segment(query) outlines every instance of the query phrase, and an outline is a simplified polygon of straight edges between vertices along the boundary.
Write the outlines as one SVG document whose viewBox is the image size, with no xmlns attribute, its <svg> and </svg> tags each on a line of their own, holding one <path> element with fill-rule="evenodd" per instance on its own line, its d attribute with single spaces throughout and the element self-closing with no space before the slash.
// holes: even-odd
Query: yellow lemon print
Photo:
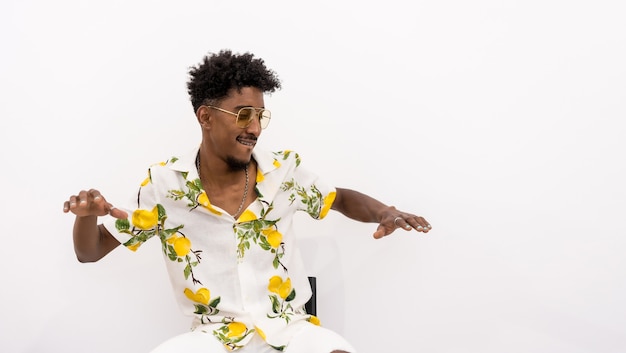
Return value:
<svg viewBox="0 0 626 353">
<path fill-rule="evenodd" d="M 269 291 L 278 294 L 279 292 L 279 288 L 283 281 L 281 277 L 279 276 L 274 276 L 270 278 L 268 288 Z"/>
<path fill-rule="evenodd" d="M 249 210 L 245 210 L 240 216 L 238 219 L 238 222 L 242 222 L 240 223 L 252 221 L 257 219 L 257 217 L 255 213 L 253 211 Z"/>
<path fill-rule="evenodd" d="M 152 210 L 148 211 L 149 210 L 139 209 L 134 211 L 132 215 L 132 224 L 136 227 L 142 230 L 148 230 L 152 229 L 157 225 L 158 221 L 158 210 L 156 206 Z"/>
<path fill-rule="evenodd" d="M 232 322 L 227 325 L 228 329 L 228 332 L 227 337 L 237 337 L 241 336 L 246 332 L 247 328 L 243 323 L 237 322 Z"/>
<path fill-rule="evenodd" d="M 264 176 L 262 172 L 258 167 L 257 169 L 256 182 L 259 183 L 263 181 L 265 177 Z"/>
<path fill-rule="evenodd" d="M 181 257 L 186 256 L 189 252 L 191 248 L 191 243 L 189 239 L 185 237 L 179 237 L 174 240 L 173 245 L 175 251 L 178 256 Z"/>
<path fill-rule="evenodd" d="M 282 241 L 283 236 L 280 232 L 274 229 L 269 232 L 266 235 L 267 240 L 272 247 L 277 249 L 280 245 Z"/>
<path fill-rule="evenodd" d="M 190 289 L 189 288 L 185 288 L 184 293 L 189 300 L 200 303 L 206 305 L 208 305 L 210 298 L 210 291 L 206 288 L 202 288 L 198 289 L 195 293 Z"/>
<path fill-rule="evenodd" d="M 319 318 L 314 315 L 311 315 L 309 319 L 307 320 L 310 322 L 315 325 L 320 326 L 320 322 Z"/>
<path fill-rule="evenodd" d="M 284 282 L 280 276 L 274 276 L 269 280 L 268 290 L 279 295 L 283 299 L 287 298 L 291 292 L 291 281 L 288 277 Z"/>
<path fill-rule="evenodd" d="M 142 187 L 146 185 L 150 182 L 150 178 L 148 175 L 148 178 L 147 176 L 145 180 L 144 178 L 144 180 L 141 184 L 141 188 Z"/>
<path fill-rule="evenodd" d="M 281 164 L 278 160 L 274 159 L 273 165 L 277 168 L 280 168 Z"/>
<path fill-rule="evenodd" d="M 139 247 L 141 244 L 142 243 L 138 242 L 132 245 L 127 246 L 127 248 L 133 251 L 136 251 Z"/>
<path fill-rule="evenodd" d="M 282 299 L 284 299 L 288 297 L 291 292 L 291 282 L 290 278 L 286 278 L 288 279 L 279 287 L 279 294 Z"/>
<path fill-rule="evenodd" d="M 255 326 L 255 329 L 256 331 L 263 340 L 266 340 L 266 336 L 263 330 L 262 330 L 257 326 Z"/>
<path fill-rule="evenodd" d="M 210 207 L 211 205 L 209 201 L 208 196 L 206 193 L 207 192 L 203 192 L 201 193 L 200 193 L 197 200 L 199 204 L 205 207 Z"/>
<path fill-rule="evenodd" d="M 207 209 L 211 212 L 217 215 L 221 215 L 221 212 L 218 211 L 214 208 L 212 206 L 210 202 L 207 194 L 204 191 L 198 195 L 197 202 L 202 206 Z"/>
<path fill-rule="evenodd" d="M 323 207 L 320 214 L 320 219 L 324 218 L 326 216 L 330 209 L 334 201 L 336 196 L 336 192 L 332 192 L 328 194 L 326 198 L 325 197 L 323 203 Z"/>
</svg>

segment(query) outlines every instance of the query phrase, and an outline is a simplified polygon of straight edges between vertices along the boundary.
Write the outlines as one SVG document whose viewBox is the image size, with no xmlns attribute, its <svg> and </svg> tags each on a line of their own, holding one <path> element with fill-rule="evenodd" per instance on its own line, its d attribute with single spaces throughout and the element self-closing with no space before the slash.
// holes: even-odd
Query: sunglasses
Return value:
<svg viewBox="0 0 626 353">
<path fill-rule="evenodd" d="M 264 129 L 268 126 L 271 119 L 271 111 L 262 108 L 244 107 L 242 108 L 236 113 L 213 106 L 206 105 L 207 107 L 226 113 L 236 116 L 236 125 L 241 128 L 245 128 L 249 126 L 252 122 L 254 118 L 258 116 L 259 122 L 262 129 Z"/>
</svg>

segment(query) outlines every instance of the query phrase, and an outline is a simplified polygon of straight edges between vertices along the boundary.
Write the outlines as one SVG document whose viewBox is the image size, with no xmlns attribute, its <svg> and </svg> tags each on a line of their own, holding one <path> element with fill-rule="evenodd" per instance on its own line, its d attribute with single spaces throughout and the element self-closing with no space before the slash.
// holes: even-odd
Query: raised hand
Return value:
<svg viewBox="0 0 626 353">
<path fill-rule="evenodd" d="M 116 208 L 110 203 L 106 201 L 99 191 L 94 189 L 87 190 L 89 191 L 83 190 L 76 195 L 69 196 L 69 200 L 65 201 L 63 207 L 63 212 L 66 213 L 70 212 L 79 217 L 94 216 L 104 216 L 108 214 L 116 218 L 127 218 L 128 214 L 124 211 Z"/>
<path fill-rule="evenodd" d="M 390 234 L 398 228 L 401 228 L 407 231 L 410 231 L 414 229 L 419 232 L 427 233 L 433 228 L 423 217 L 397 210 L 391 206 L 385 214 L 378 227 L 376 232 L 374 234 L 374 238 L 378 239 Z"/>
</svg>

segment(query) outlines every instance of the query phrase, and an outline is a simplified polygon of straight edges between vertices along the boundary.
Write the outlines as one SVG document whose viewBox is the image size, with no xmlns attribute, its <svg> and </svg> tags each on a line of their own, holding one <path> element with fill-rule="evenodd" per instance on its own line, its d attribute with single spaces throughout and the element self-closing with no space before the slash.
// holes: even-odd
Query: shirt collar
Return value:
<svg viewBox="0 0 626 353">
<path fill-rule="evenodd" d="M 183 173 L 189 173 L 188 179 L 193 179 L 198 178 L 198 175 L 196 167 L 196 157 L 199 151 L 199 146 L 180 156 L 176 161 L 169 163 L 169 167 L 173 170 Z M 254 159 L 257 163 L 258 169 L 264 175 L 276 169 L 275 159 L 275 155 L 258 147 L 255 147 L 252 154 Z"/>
</svg>

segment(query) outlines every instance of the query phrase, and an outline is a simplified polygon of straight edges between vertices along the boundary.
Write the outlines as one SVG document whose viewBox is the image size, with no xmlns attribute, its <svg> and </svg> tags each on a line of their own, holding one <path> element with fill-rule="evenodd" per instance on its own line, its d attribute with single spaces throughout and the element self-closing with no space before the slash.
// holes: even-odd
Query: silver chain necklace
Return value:
<svg viewBox="0 0 626 353">
<path fill-rule="evenodd" d="M 248 164 L 245 167 L 245 178 L 246 176 L 245 183 L 243 197 L 238 209 L 234 215 L 233 216 L 234 218 L 238 218 L 237 217 L 242 210 L 246 200 L 248 192 L 249 180 Z M 196 160 L 196 166 L 199 178 L 201 179 L 200 164 L 200 155 L 198 152 Z"/>
</svg>

